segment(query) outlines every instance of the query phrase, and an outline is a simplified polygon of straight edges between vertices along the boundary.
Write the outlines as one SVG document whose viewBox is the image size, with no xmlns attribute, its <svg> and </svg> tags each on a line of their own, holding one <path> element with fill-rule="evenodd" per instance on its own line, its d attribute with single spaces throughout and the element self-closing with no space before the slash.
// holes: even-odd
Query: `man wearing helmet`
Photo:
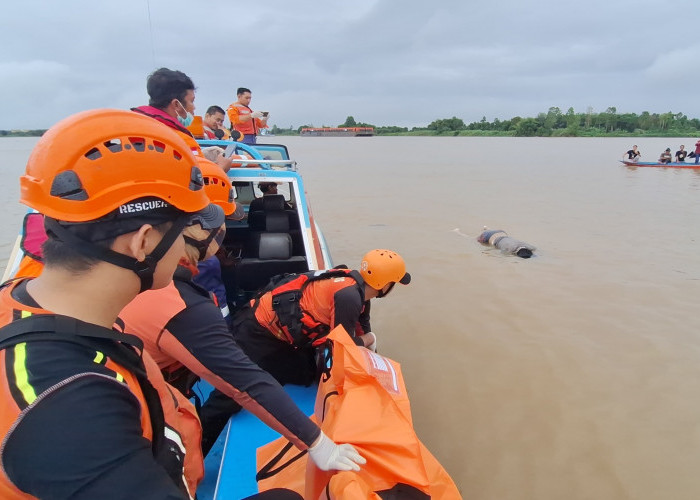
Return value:
<svg viewBox="0 0 700 500">
<path fill-rule="evenodd" d="M 359 272 L 347 269 L 336 269 L 324 272 L 317 271 L 275 279 L 254 299 L 234 316 L 233 328 L 234 336 L 239 344 L 252 360 L 269 372 L 282 383 L 310 384 L 316 375 L 314 346 L 321 344 L 325 336 L 336 326 L 341 325 L 354 339 L 356 344 L 375 350 L 377 339 L 370 326 L 370 299 L 385 297 L 393 288 L 396 283 L 407 285 L 411 279 L 401 255 L 389 250 L 377 249 L 369 252 L 363 257 Z"/>
<path fill-rule="evenodd" d="M 9 282 L 0 292 L 0 343 L 2 349 L 0 383 L 4 389 L 0 402 L 0 433 L 5 441 L 1 457 L 5 474 L 0 476 L 0 498 L 108 498 L 107 490 L 132 491 L 134 499 L 163 492 L 162 498 L 188 498 L 202 475 L 201 454 L 189 437 L 198 427 L 178 417 L 168 390 L 149 357 L 138 355 L 139 341 L 110 329 L 120 309 L 141 291 L 168 285 L 184 244 L 181 233 L 193 213 L 209 206 L 195 158 L 177 134 L 150 119 L 127 111 L 100 110 L 80 113 L 58 123 L 39 140 L 30 157 L 21 182 L 21 202 L 44 214 L 48 238 L 43 248 L 45 267 L 38 279 Z M 178 447 L 167 436 L 177 436 Z M 121 464 L 115 468 L 115 456 Z"/>
<path fill-rule="evenodd" d="M 0 437 L 4 445 L 0 448 L 0 498 L 6 500 L 36 498 L 72 499 L 125 498 L 193 499 L 203 473 L 199 423 L 192 404 L 165 383 L 159 370 L 137 337 L 112 329 L 119 311 L 142 291 L 168 286 L 185 246 L 181 231 L 195 215 L 206 222 L 212 213 L 195 156 L 176 133 L 148 118 L 128 111 L 98 110 L 79 113 L 56 124 L 40 139 L 29 158 L 25 174 L 21 178 L 21 202 L 44 214 L 48 238 L 43 248 L 44 270 L 38 278 L 9 281 L 0 290 Z"/>
</svg>

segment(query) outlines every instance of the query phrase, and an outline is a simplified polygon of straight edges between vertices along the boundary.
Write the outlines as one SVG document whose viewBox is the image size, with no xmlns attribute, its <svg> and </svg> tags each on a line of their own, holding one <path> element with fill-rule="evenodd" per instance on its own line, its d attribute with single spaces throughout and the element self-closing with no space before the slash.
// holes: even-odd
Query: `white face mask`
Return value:
<svg viewBox="0 0 700 500">
<path fill-rule="evenodd" d="M 187 127 L 192 123 L 194 118 L 193 114 L 189 112 L 179 100 L 177 100 L 178 104 L 182 107 L 186 114 L 185 118 L 181 117 L 178 113 L 177 118 L 181 125 L 185 127 Z"/>
</svg>

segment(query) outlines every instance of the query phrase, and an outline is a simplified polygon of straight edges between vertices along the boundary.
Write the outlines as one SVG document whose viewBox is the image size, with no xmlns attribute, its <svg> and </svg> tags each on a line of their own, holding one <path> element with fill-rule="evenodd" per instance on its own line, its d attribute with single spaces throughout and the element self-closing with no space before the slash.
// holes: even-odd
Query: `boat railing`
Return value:
<svg viewBox="0 0 700 500">
<path fill-rule="evenodd" d="M 295 171 L 297 170 L 297 162 L 293 160 L 280 159 L 276 160 L 266 159 L 236 159 L 232 159 L 232 161 L 241 167 L 233 167 L 235 168 L 244 168 L 248 166 L 257 166 L 264 170 L 279 169 Z"/>
</svg>

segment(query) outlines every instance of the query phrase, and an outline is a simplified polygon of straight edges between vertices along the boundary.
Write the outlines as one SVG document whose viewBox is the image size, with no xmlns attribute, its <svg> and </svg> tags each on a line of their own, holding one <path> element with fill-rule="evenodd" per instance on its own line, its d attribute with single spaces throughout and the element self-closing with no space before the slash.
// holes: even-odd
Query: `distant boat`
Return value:
<svg viewBox="0 0 700 500">
<path fill-rule="evenodd" d="M 696 169 L 700 168 L 700 164 L 680 162 L 663 163 L 657 162 L 637 162 L 625 160 L 619 160 L 627 166 L 636 167 L 651 167 L 674 168 L 683 168 Z"/>
<path fill-rule="evenodd" d="M 359 136 L 374 136 L 374 127 L 338 127 L 336 128 L 332 127 L 312 128 L 308 128 L 302 128 L 300 132 L 300 136 L 329 136 L 336 137 Z"/>
</svg>

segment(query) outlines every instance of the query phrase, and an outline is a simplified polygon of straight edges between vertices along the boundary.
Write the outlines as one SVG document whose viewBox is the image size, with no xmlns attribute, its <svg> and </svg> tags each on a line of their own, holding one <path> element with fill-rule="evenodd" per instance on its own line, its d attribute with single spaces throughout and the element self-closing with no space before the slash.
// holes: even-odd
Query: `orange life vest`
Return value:
<svg viewBox="0 0 700 500">
<path fill-rule="evenodd" d="M 195 139 L 205 139 L 205 130 L 202 117 L 198 115 L 194 117 L 192 123 L 185 128 L 192 134 Z"/>
<path fill-rule="evenodd" d="M 227 114 L 231 123 L 232 128 L 244 135 L 257 135 L 258 130 L 262 128 L 267 128 L 267 125 L 257 118 L 251 118 L 250 120 L 243 122 L 240 120 L 240 116 L 252 114 L 252 110 L 248 107 L 242 104 L 235 102 L 230 105 L 227 111 Z"/>
<path fill-rule="evenodd" d="M 282 275 L 273 280 L 251 301 L 251 305 L 260 324 L 265 325 L 279 339 L 299 347 L 321 339 L 327 335 L 331 328 L 328 311 L 321 311 L 321 307 L 311 307 L 312 304 L 323 304 L 327 310 L 333 307 L 332 297 L 335 292 L 349 286 L 360 286 L 364 282 L 359 272 L 348 269 L 334 269 L 325 272 L 314 271 L 298 274 Z M 323 280 L 334 280 L 331 285 L 324 290 L 324 296 L 315 300 L 305 300 L 304 293 L 311 284 Z M 361 288 L 358 293 L 365 294 Z"/>
<path fill-rule="evenodd" d="M 333 330 L 327 337 L 332 354 L 332 365 L 320 383 L 315 404 L 314 417 L 325 434 L 337 443 L 351 443 L 367 461 L 358 471 L 323 472 L 282 438 L 258 449 L 258 486 L 260 491 L 276 488 L 287 488 L 295 490 L 307 499 L 373 499 L 387 498 L 449 500 L 461 500 L 461 495 L 446 471 L 420 441 L 413 428 L 409 401 L 399 363 L 355 344 L 341 326 Z"/>
<path fill-rule="evenodd" d="M 141 408 L 140 417 L 143 436 L 150 441 L 161 443 L 161 447 L 171 449 L 176 446 L 184 455 L 183 470 L 172 473 L 171 477 L 184 477 L 189 495 L 193 499 L 196 489 L 204 474 L 203 458 L 201 452 L 201 427 L 194 406 L 176 390 L 164 381 L 157 365 L 146 352 L 141 353 L 147 380 L 158 395 L 158 401 L 148 400 L 136 373 L 126 367 L 123 362 L 116 362 L 110 353 L 105 352 L 106 359 L 100 363 L 115 373 L 115 377 L 125 385 L 139 402 Z M 11 282 L 0 291 L 0 328 L 12 324 L 20 329 L 14 337 L 8 339 L 8 329 L 0 329 L 0 369 L 5 373 L 6 351 L 17 347 L 45 333 L 65 341 L 76 337 L 45 326 L 60 317 L 40 308 L 29 307 L 16 301 L 11 295 L 12 291 L 22 280 Z M 10 434 L 22 411 L 17 404 L 8 383 L 1 383 L 0 388 L 0 439 L 4 439 Z M 0 496 L 3 500 L 28 499 L 35 498 L 20 491 L 0 468 Z M 148 404 L 162 407 L 163 419 L 161 426 L 154 426 Z M 38 400 L 57 388 L 58 383 L 43 393 L 35 395 Z M 81 340 L 89 341 L 89 335 L 81 336 Z M 94 327 L 105 333 L 111 330 Z M 40 340 L 51 340 L 46 335 Z M 159 437 L 154 441 L 154 430 Z M 77 376 L 90 375 L 86 373 Z"/>
<path fill-rule="evenodd" d="M 14 276 L 15 277 L 24 277 L 31 278 L 38 277 L 41 273 L 44 266 L 42 262 L 31 257 L 27 255 L 25 255 L 20 262 L 18 269 Z"/>
</svg>

